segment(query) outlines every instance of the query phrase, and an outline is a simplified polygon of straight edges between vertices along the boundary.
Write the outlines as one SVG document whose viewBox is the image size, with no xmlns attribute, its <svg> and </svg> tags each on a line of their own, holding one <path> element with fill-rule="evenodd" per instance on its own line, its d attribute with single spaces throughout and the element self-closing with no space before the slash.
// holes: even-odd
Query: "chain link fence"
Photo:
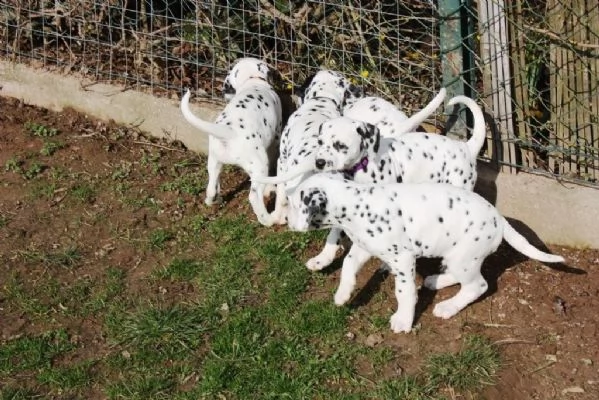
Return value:
<svg viewBox="0 0 599 400">
<path fill-rule="evenodd" d="M 598 86 L 599 76 L 599 5 L 596 0 L 412 0 L 406 1 L 364 0 L 355 2 L 262 0 L 240 1 L 108 0 L 10 0 L 0 4 L 0 58 L 85 77 L 87 82 L 107 82 L 121 84 L 127 88 L 177 98 L 184 87 L 193 87 L 199 96 L 219 99 L 222 80 L 236 58 L 244 56 L 262 57 L 281 73 L 280 90 L 290 90 L 321 66 L 342 71 L 372 94 L 384 97 L 400 105 L 408 114 L 419 109 L 430 100 L 442 85 L 479 99 L 490 116 L 489 144 L 482 157 L 495 160 L 506 168 L 545 173 L 582 183 L 596 184 L 599 177 Z"/>
</svg>

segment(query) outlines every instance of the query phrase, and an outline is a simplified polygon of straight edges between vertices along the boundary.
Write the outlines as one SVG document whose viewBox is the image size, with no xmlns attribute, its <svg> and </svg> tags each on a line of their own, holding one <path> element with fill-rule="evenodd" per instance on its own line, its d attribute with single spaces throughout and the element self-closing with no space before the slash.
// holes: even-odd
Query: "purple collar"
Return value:
<svg viewBox="0 0 599 400">
<path fill-rule="evenodd" d="M 364 157 L 356 164 L 351 168 L 344 171 L 348 174 L 353 177 L 358 171 L 363 170 L 365 171 L 368 164 L 368 158 Z"/>
</svg>

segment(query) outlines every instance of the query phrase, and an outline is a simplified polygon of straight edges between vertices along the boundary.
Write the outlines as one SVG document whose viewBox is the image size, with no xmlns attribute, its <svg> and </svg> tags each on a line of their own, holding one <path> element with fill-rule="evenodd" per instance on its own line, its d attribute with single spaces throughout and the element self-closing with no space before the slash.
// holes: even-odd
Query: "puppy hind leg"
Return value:
<svg viewBox="0 0 599 400">
<path fill-rule="evenodd" d="M 396 333 L 405 332 L 410 332 L 412 328 L 417 300 L 417 290 L 415 282 L 415 257 L 409 253 L 401 253 L 397 258 L 390 260 L 387 264 L 395 278 L 395 293 L 398 305 L 397 310 L 392 316 L 390 320 L 391 330 Z"/>
<path fill-rule="evenodd" d="M 209 154 L 207 162 L 208 182 L 206 192 L 205 204 L 209 206 L 213 204 L 218 200 L 217 198 L 220 194 L 220 187 L 219 176 L 222 170 L 223 164 L 213 155 Z"/>
<path fill-rule="evenodd" d="M 427 276 L 424 280 L 423 285 L 427 288 L 431 290 L 438 290 L 457 284 L 458 280 L 451 274 L 447 272 L 445 273 Z"/>
<path fill-rule="evenodd" d="M 362 267 L 371 257 L 370 253 L 358 246 L 354 244 L 345 258 L 342 267 L 340 283 L 334 297 L 335 304 L 340 306 L 346 303 L 350 298 L 356 283 L 356 275 Z"/>
<path fill-rule="evenodd" d="M 337 250 L 341 247 L 340 243 L 341 239 L 345 236 L 344 232 L 340 229 L 336 228 L 332 228 L 327 236 L 326 243 L 324 247 L 318 255 L 312 258 L 306 262 L 306 267 L 313 271 L 323 270 L 322 269 L 330 265 L 334 260 L 336 256 Z"/>
<path fill-rule="evenodd" d="M 448 271 L 457 279 L 461 286 L 457 294 L 449 299 L 443 301 L 437 304 L 433 310 L 433 314 L 438 317 L 445 319 L 451 318 L 468 305 L 476 300 L 487 291 L 488 285 L 486 281 L 480 273 L 481 261 L 475 260 L 462 265 L 462 268 L 448 265 Z"/>
</svg>

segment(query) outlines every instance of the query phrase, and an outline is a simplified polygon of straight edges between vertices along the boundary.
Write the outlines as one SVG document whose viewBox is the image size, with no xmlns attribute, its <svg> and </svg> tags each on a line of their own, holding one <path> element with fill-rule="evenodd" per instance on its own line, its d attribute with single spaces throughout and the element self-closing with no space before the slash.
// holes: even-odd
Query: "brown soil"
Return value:
<svg viewBox="0 0 599 400">
<path fill-rule="evenodd" d="M 39 280 L 50 278 L 67 283 L 84 276 L 99 277 L 106 266 L 118 266 L 126 271 L 128 289 L 132 294 L 146 289 L 147 265 L 160 264 L 161 252 L 139 252 L 135 244 L 124 238 L 170 225 L 185 213 L 205 213 L 208 221 L 216 213 L 251 213 L 247 204 L 247 182 L 243 175 L 231 170 L 224 175 L 225 204 L 220 208 L 207 208 L 202 203 L 203 197 L 160 190 L 160 186 L 169 181 L 168 171 L 163 171 L 149 179 L 138 165 L 141 154 L 160 157 L 161 165 L 175 166 L 186 159 L 198 164 L 196 168 L 204 170 L 203 159 L 179 147 L 151 141 L 132 130 L 92 119 L 71 110 L 55 113 L 27 106 L 16 100 L 0 98 L 0 217 L 6 222 L 0 225 L 0 281 L 3 285 L 15 274 L 29 277 L 32 286 Z M 599 399 L 599 337 L 597 333 L 599 317 L 599 250 L 549 246 L 549 250 L 565 256 L 568 264 L 549 267 L 529 260 L 504 245 L 484 263 L 484 272 L 490 283 L 490 289 L 486 296 L 451 320 L 443 321 L 432 316 L 432 304 L 452 295 L 455 289 L 446 289 L 437 294 L 421 289 L 416 335 L 399 335 L 384 331 L 380 341 L 417 360 L 432 352 L 457 349 L 462 335 L 472 331 L 490 337 L 500 347 L 503 363 L 496 385 L 483 391 L 483 397 L 489 399 Z M 393 299 L 393 280 L 376 271 L 372 262 L 360 275 L 357 287 L 362 288 L 352 301 L 356 311 L 348 327 L 357 340 L 363 340 L 367 316 L 377 314 L 390 317 L 393 303 L 377 301 L 381 292 Z M 107 187 L 126 182 L 143 189 L 163 212 L 149 214 L 123 206 L 113 191 L 97 190 L 93 198 L 79 203 L 64 194 L 87 177 L 106 177 Z M 86 260 L 75 275 L 67 268 L 47 270 L 32 270 L 21 262 L 28 251 L 66 248 L 76 246 Z M 64 324 L 89 353 L 101 354 L 110 351 L 100 329 L 102 322 L 91 319 L 63 321 L 58 314 L 53 323 L 55 328 Z M 21 170 L 28 170 L 36 160 L 41 160 L 41 175 L 59 170 L 65 174 L 64 187 L 55 187 L 46 196 L 32 196 L 31 189 L 37 179 L 25 180 L 22 174 L 6 170 L 5 166 L 13 159 L 21 160 Z M 0 291 L 0 332 L 2 341 L 23 334 L 40 332 L 49 327 L 34 323 L 29 315 L 14 312 L 5 302 L 6 296 Z M 44 140 L 26 132 L 24 125 L 28 121 L 56 128 L 60 133 L 55 139 L 65 146 L 50 157 L 38 156 Z M 176 302 L 185 298 L 194 288 L 183 285 L 147 295 L 160 296 L 162 301 Z M 338 262 L 325 273 L 328 289 L 337 285 L 339 272 Z M 434 261 L 419 262 L 419 272 L 424 273 L 433 269 Z M 114 178 L 115 166 L 121 166 L 127 180 Z M 329 296 L 331 291 L 306 293 L 312 297 Z M 86 224 L 90 219 L 107 221 L 99 224 Z M 73 360 L 58 360 L 65 364 Z"/>
</svg>

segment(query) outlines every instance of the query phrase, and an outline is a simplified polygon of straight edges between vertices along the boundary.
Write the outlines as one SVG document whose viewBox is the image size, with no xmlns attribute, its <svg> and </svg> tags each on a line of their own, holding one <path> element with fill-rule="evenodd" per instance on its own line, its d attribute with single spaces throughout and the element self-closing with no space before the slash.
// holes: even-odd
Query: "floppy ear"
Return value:
<svg viewBox="0 0 599 400">
<path fill-rule="evenodd" d="M 356 128 L 357 133 L 361 136 L 363 143 L 368 142 L 373 143 L 371 147 L 374 153 L 378 152 L 380 144 L 380 133 L 379 129 L 375 125 L 365 122 L 361 124 Z"/>
<path fill-rule="evenodd" d="M 227 77 L 224 82 L 223 85 L 223 95 L 234 95 L 236 92 L 235 88 L 234 88 L 230 82 L 230 81 L 229 77 Z"/>
<path fill-rule="evenodd" d="M 303 103 L 303 101 L 307 90 L 309 88 L 311 84 L 313 79 L 316 75 L 316 73 L 310 74 L 312 75 L 307 76 L 305 80 L 302 85 L 298 86 L 295 87 L 296 94 L 301 98 Z"/>
<path fill-rule="evenodd" d="M 346 93 L 346 97 L 350 97 L 359 98 L 364 97 L 364 92 L 363 87 L 350 83 L 348 88 L 348 92 Z"/>
</svg>

